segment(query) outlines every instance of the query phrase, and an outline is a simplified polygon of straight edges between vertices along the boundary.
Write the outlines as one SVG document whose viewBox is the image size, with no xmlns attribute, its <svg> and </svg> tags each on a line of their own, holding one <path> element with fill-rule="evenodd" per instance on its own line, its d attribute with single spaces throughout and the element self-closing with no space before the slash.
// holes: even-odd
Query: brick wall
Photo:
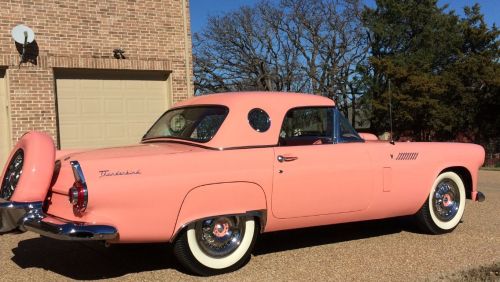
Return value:
<svg viewBox="0 0 500 282">
<path fill-rule="evenodd" d="M 32 68 L 24 68 L 15 70 L 8 70 L 7 77 L 9 85 L 8 87 L 11 103 L 10 109 L 12 130 L 12 135 L 16 140 L 24 133 L 31 130 L 37 130 L 49 133 L 53 136 L 56 137 L 56 118 L 53 73 L 50 69 Z"/>
<path fill-rule="evenodd" d="M 14 143 L 26 130 L 42 130 L 50 133 L 56 138 L 57 125 L 56 120 L 53 68 L 159 70 L 171 72 L 174 103 L 192 95 L 191 38 L 189 24 L 189 0 L 109 0 L 105 1 L 89 0 L 42 0 L 30 1 L 12 0 L 0 2 L 0 67 L 7 67 L 7 79 L 11 118 L 12 138 Z M 19 54 L 10 35 L 11 28 L 19 24 L 27 25 L 34 30 L 39 50 L 38 65 L 26 63 L 18 67 Z M 126 60 L 114 60 L 112 50 L 119 47 L 125 50 Z"/>
</svg>

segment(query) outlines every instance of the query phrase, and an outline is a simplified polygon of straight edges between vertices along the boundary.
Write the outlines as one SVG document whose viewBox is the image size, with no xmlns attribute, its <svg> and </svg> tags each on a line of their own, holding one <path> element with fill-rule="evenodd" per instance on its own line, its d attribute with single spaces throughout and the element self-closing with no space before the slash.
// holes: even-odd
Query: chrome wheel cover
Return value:
<svg viewBox="0 0 500 282">
<path fill-rule="evenodd" d="M 9 163 L 2 181 L 2 185 L 0 191 L 0 197 L 8 201 L 12 196 L 19 181 L 22 174 L 23 165 L 24 161 L 24 153 L 22 149 L 18 149 L 11 159 Z"/>
<path fill-rule="evenodd" d="M 245 219 L 238 217 L 218 217 L 200 221 L 196 223 L 195 228 L 197 241 L 200 248 L 206 255 L 213 257 L 218 257 L 218 258 L 227 256 L 234 252 L 239 246 L 244 236 L 245 230 Z"/>
<path fill-rule="evenodd" d="M 460 204 L 460 192 L 458 187 L 456 183 L 449 179 L 443 179 L 436 187 L 432 201 L 432 205 L 433 211 L 437 218 L 442 221 L 445 222 L 452 220 L 455 217 L 459 210 Z"/>
</svg>

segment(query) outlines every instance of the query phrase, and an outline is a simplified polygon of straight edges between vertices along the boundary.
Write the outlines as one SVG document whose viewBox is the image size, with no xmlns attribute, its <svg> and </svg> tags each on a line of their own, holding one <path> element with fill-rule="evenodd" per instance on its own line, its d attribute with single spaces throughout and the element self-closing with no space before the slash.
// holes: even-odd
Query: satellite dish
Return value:
<svg viewBox="0 0 500 282">
<path fill-rule="evenodd" d="M 11 33 L 12 37 L 15 41 L 16 42 L 23 45 L 25 44 L 32 43 L 35 39 L 35 34 L 32 29 L 24 25 L 17 25 L 12 29 Z"/>
</svg>

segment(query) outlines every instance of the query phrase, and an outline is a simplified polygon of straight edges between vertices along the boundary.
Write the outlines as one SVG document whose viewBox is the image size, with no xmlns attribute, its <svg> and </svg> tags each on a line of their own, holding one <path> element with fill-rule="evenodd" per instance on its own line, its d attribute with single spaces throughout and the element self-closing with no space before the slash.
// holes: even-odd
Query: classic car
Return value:
<svg viewBox="0 0 500 282">
<path fill-rule="evenodd" d="M 13 149 L 3 173 L 0 194 L 0 232 L 29 231 L 60 240 L 100 240 L 108 244 L 150 242 L 172 242 L 175 257 L 190 271 L 199 275 L 214 275 L 238 269 L 248 261 L 259 233 L 314 226 L 414 215 L 419 226 L 432 235 L 451 232 L 460 223 L 467 199 L 480 202 L 486 198 L 477 188 L 478 169 L 484 162 L 484 150 L 480 145 L 457 143 L 391 142 L 378 140 L 374 135 L 357 133 L 336 107 L 332 99 L 308 94 L 250 92 L 216 94 L 196 97 L 176 105 L 164 113 L 152 126 L 137 145 L 81 151 L 56 151 L 52 139 L 44 133 L 30 132 L 24 135 Z"/>
</svg>

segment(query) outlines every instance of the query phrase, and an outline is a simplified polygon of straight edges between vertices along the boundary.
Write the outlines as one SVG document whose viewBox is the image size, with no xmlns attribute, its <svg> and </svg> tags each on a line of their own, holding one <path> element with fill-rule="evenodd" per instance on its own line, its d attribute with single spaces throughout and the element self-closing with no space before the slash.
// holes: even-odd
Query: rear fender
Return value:
<svg viewBox="0 0 500 282">
<path fill-rule="evenodd" d="M 229 183 L 221 183 L 205 185 L 194 188 L 185 197 L 179 212 L 175 228 L 170 241 L 173 241 L 177 235 L 183 228 L 196 221 L 202 219 L 220 215 L 240 215 L 245 214 L 251 216 L 255 216 L 260 218 L 261 230 L 263 230 L 266 220 L 266 198 L 263 190 L 258 184 L 247 182 L 233 182 Z"/>
<path fill-rule="evenodd" d="M 18 202 L 28 202 L 43 201 L 47 194 L 54 171 L 55 147 L 51 137 L 45 133 L 32 131 L 23 135 L 11 152 L 7 163 L 3 171 L 2 176 L 6 174 L 7 167 L 16 151 L 23 150 L 24 154 L 24 158 L 22 174 L 12 197 L 10 200 Z"/>
</svg>

